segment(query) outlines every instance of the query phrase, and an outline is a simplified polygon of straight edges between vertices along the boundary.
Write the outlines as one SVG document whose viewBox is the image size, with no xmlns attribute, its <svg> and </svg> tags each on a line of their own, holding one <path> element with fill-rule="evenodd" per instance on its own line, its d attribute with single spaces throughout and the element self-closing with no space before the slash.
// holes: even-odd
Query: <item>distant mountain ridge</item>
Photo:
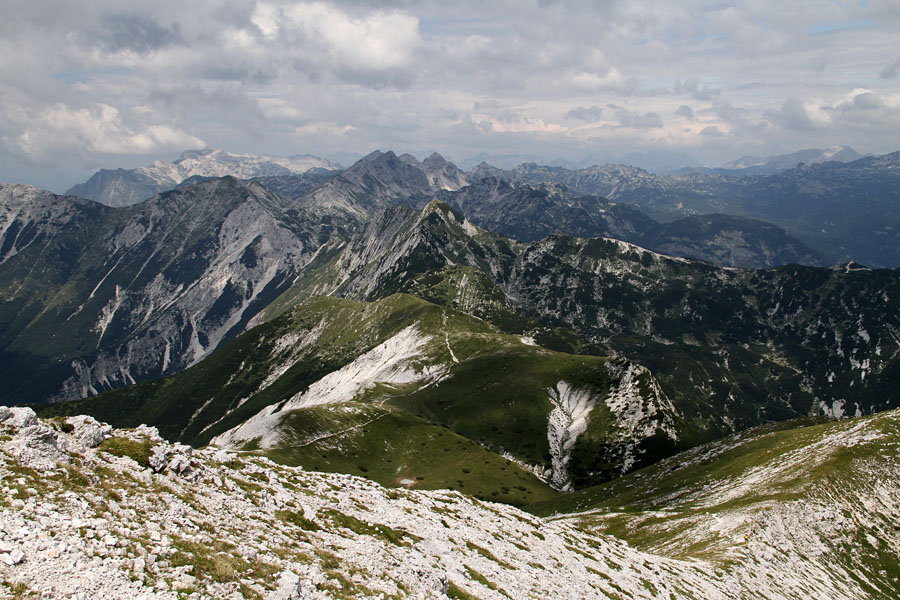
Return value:
<svg viewBox="0 0 900 600">
<path fill-rule="evenodd" d="M 755 175 L 770 175 L 803 164 L 815 164 L 832 161 L 844 163 L 853 162 L 864 157 L 849 146 L 839 146 L 822 149 L 807 149 L 783 155 L 771 155 L 766 157 L 754 156 L 745 156 L 722 166 L 718 171 L 732 174 Z"/>
<path fill-rule="evenodd" d="M 464 214 L 480 227 L 523 241 L 534 241 L 558 232 L 579 237 L 601 237 L 614 238 L 667 254 L 705 260 L 721 265 L 748 268 L 763 268 L 795 263 L 818 266 L 826 264 L 821 255 L 774 225 L 757 220 L 720 214 L 688 216 L 661 224 L 633 207 L 594 196 L 575 195 L 561 184 L 534 184 L 510 183 L 490 175 L 458 190 L 441 192 L 437 196 Z M 490 173 L 487 169 L 481 168 L 478 173 Z M 474 180 L 476 173 L 470 173 L 469 178 Z"/>
<path fill-rule="evenodd" d="M 144 200 L 157 193 L 172 189 L 191 177 L 213 177 L 232 176 L 243 179 L 289 175 L 299 175 L 316 170 L 336 170 L 341 166 L 309 154 L 280 157 L 267 155 L 235 154 L 221 150 L 207 149 L 198 151 L 186 151 L 175 162 L 157 161 L 150 165 L 129 170 L 121 169 L 110 170 L 104 169 L 96 173 L 86 183 L 78 184 L 69 189 L 66 194 L 94 200 L 110 206 L 128 206 Z"/>
<path fill-rule="evenodd" d="M 846 163 L 834 161 L 792 167 L 774 174 L 737 176 L 706 169 L 658 176 L 638 168 L 621 165 L 604 165 L 575 170 L 525 163 L 507 171 L 484 164 L 478 165 L 468 173 L 471 178 L 491 176 L 535 186 L 553 183 L 566 186 L 573 194 L 599 196 L 636 208 L 659 221 L 671 221 L 689 215 L 723 214 L 756 219 L 775 225 L 821 254 L 832 264 L 853 260 L 870 266 L 892 268 L 900 264 L 900 152 L 878 156 L 870 156 Z"/>
<path fill-rule="evenodd" d="M 663 225 L 631 207 L 592 195 L 575 194 L 565 186 L 540 182 L 565 169 L 522 165 L 514 171 L 527 181 L 507 182 L 507 173 L 484 164 L 465 173 L 438 154 L 433 154 L 420 163 L 414 156 L 375 151 L 296 199 L 300 206 L 314 213 L 340 219 L 342 223 L 366 222 L 375 211 L 397 205 L 420 209 L 433 199 L 438 198 L 459 210 L 478 226 L 524 241 L 531 241 L 556 233 L 587 237 L 614 237 L 652 249 L 709 261 L 729 266 L 762 268 L 791 263 L 822 265 L 824 261 L 818 253 L 774 226 L 755 220 L 717 215 L 704 219 L 694 217 Z M 589 176 L 605 182 L 646 172 L 631 167 L 591 168 Z"/>
</svg>

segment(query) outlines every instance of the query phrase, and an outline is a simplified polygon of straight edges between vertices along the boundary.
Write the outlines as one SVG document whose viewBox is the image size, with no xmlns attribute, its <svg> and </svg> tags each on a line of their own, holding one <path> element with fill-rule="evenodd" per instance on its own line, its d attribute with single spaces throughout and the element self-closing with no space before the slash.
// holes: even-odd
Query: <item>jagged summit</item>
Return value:
<svg viewBox="0 0 900 600">
<path fill-rule="evenodd" d="M 320 224 L 302 220 L 291 204 L 257 184 L 225 176 L 163 193 L 128 208 L 108 208 L 91 201 L 38 193 L 20 208 L 0 192 L 4 257 L 3 317 L 5 326 L 2 393 L 18 396 L 20 401 L 75 398 L 187 367 L 242 330 L 252 317 L 292 283 L 299 270 L 318 250 Z M 35 379 L 12 376 L 47 344 L 64 360 L 29 369 Z M 27 267 L 35 261 L 48 261 L 39 273 Z"/>
</svg>

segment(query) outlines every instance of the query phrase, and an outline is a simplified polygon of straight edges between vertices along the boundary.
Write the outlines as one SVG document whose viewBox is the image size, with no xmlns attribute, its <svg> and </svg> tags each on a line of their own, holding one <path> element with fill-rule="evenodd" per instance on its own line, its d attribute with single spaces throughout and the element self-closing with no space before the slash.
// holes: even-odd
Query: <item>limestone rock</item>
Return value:
<svg viewBox="0 0 900 600">
<path fill-rule="evenodd" d="M 154 472 L 160 473 L 166 470 L 179 474 L 186 474 L 190 472 L 192 468 L 191 463 L 191 458 L 193 450 L 191 446 L 176 443 L 170 446 L 166 444 L 161 444 L 154 447 L 153 452 L 149 460 L 149 465 Z"/>
<path fill-rule="evenodd" d="M 308 594 L 304 594 L 304 587 L 299 576 L 295 573 L 291 571 L 286 571 L 281 574 L 277 589 L 268 595 L 266 600 L 301 600 L 309 597 Z"/>
<path fill-rule="evenodd" d="M 37 420 L 35 412 L 31 409 L 26 407 L 14 407 L 6 409 L 9 411 L 6 418 L 0 418 L 0 422 L 18 429 L 30 426 L 35 424 Z"/>
<path fill-rule="evenodd" d="M 35 423 L 24 427 L 20 429 L 8 445 L 9 452 L 22 463 L 33 468 L 53 468 L 57 462 L 68 462 L 67 446 L 65 438 L 52 428 L 41 423 L 37 423 L 33 420 L 34 412 L 26 408 L 31 414 L 31 420 L 26 413 L 21 421 Z"/>
<path fill-rule="evenodd" d="M 102 425 L 92 417 L 88 416 L 75 416 L 66 419 L 66 423 L 72 426 L 73 430 L 69 432 L 70 446 L 72 450 L 79 451 L 83 451 L 89 448 L 94 448 L 100 445 L 111 429 L 108 425 Z"/>
</svg>

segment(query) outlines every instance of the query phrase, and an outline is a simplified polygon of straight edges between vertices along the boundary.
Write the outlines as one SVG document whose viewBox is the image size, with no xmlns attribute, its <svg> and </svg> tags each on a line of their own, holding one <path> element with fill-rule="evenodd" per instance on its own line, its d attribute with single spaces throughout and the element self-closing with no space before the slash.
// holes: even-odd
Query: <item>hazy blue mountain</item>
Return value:
<svg viewBox="0 0 900 600">
<path fill-rule="evenodd" d="M 543 183 L 562 184 L 577 195 L 595 195 L 635 207 L 659 221 L 671 221 L 687 215 L 704 215 L 716 213 L 760 219 L 782 228 L 788 235 L 801 241 L 832 263 L 855 261 L 875 267 L 895 267 L 900 265 L 900 213 L 896 209 L 900 200 L 900 152 L 877 157 L 867 157 L 848 163 L 834 161 L 793 167 L 772 175 L 740 176 L 725 175 L 709 171 L 682 173 L 658 176 L 634 167 L 607 165 L 574 170 L 528 163 L 509 170 L 493 170 L 487 165 L 478 166 L 469 176 L 491 175 L 508 181 L 539 185 Z"/>
<path fill-rule="evenodd" d="M 844 163 L 853 162 L 864 157 L 848 146 L 835 146 L 827 149 L 807 149 L 788 154 L 763 157 L 755 156 L 746 156 L 726 164 L 716 170 L 725 174 L 742 175 L 770 175 L 803 164 L 816 164 L 833 161 Z"/>
<path fill-rule="evenodd" d="M 523 241 L 534 241 L 555 233 L 563 233 L 581 237 L 609 237 L 633 243 L 663 253 L 705 260 L 724 266 L 763 268 L 792 263 L 823 265 L 821 255 L 775 226 L 758 220 L 719 214 L 687 217 L 664 223 L 658 222 L 633 207 L 594 196 L 577 196 L 558 184 L 531 185 L 507 182 L 495 177 L 486 177 L 456 191 L 441 193 L 439 197 L 464 214 L 480 227 Z"/>
</svg>

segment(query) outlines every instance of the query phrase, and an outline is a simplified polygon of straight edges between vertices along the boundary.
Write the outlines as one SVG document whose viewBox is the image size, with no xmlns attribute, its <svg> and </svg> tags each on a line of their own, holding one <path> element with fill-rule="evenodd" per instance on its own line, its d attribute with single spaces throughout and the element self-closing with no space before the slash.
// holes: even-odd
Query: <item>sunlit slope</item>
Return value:
<svg viewBox="0 0 900 600">
<path fill-rule="evenodd" d="M 768 577 L 770 588 L 798 597 L 858 597 L 887 598 L 900 596 L 900 570 L 897 559 L 900 548 L 900 412 L 895 410 L 869 417 L 828 422 L 794 422 L 757 428 L 681 454 L 601 486 L 583 490 L 535 508 L 540 513 L 570 513 L 563 519 L 576 521 L 586 530 L 613 534 L 644 550 L 681 558 L 704 559 L 745 587 L 752 578 L 755 586 Z"/>
<path fill-rule="evenodd" d="M 505 334 L 483 320 L 402 293 L 373 302 L 317 297 L 244 334 L 189 370 L 171 377 L 117 390 L 91 399 L 43 408 L 46 414 L 87 412 L 121 426 L 152 423 L 167 437 L 197 444 L 210 443 L 263 452 L 280 461 L 317 469 L 361 474 L 390 485 L 458 488 L 478 496 L 523 504 L 548 498 L 552 488 L 566 490 L 600 482 L 674 453 L 688 434 L 684 422 L 647 370 L 626 360 L 564 353 L 541 348 L 530 336 Z"/>
</svg>

